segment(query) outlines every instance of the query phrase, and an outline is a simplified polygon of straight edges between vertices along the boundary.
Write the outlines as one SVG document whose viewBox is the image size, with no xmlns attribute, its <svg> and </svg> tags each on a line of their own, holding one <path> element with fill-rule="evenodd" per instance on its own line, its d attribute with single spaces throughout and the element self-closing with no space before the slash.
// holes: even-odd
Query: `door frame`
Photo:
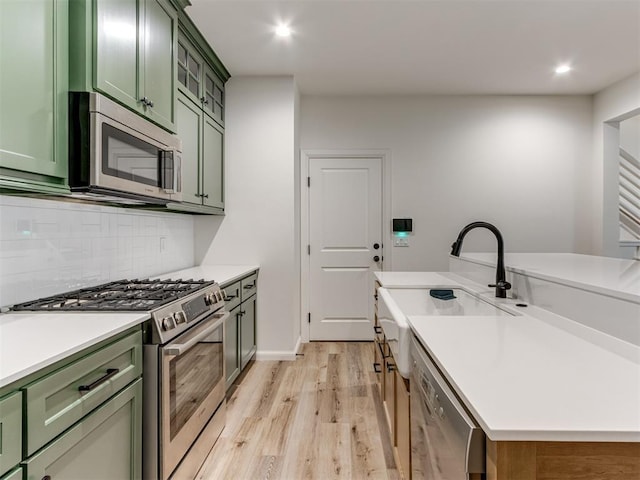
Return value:
<svg viewBox="0 0 640 480">
<path fill-rule="evenodd" d="M 310 236 L 309 231 L 310 226 L 309 209 L 309 193 L 307 182 L 310 161 L 315 158 L 348 158 L 352 159 L 369 158 L 377 158 L 381 160 L 382 190 L 382 237 L 383 245 L 387 245 L 387 249 L 383 248 L 384 258 L 382 270 L 392 270 L 391 208 L 391 151 L 387 149 L 302 149 L 300 156 L 300 256 L 300 303 L 301 341 L 307 344 L 310 340 L 310 325 L 308 321 L 308 316 L 310 301 L 309 295 L 310 273 L 310 257 L 307 251 Z M 373 291 L 370 296 L 373 298 Z"/>
</svg>

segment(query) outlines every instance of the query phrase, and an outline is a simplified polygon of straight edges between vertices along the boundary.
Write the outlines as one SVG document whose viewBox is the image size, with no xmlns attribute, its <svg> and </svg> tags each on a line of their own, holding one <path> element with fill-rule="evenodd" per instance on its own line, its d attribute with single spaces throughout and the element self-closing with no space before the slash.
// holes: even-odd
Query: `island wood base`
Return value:
<svg viewBox="0 0 640 480">
<path fill-rule="evenodd" d="M 561 442 L 494 442 L 487 440 L 487 480 L 578 480 L 640 480 L 640 443 Z"/>
</svg>

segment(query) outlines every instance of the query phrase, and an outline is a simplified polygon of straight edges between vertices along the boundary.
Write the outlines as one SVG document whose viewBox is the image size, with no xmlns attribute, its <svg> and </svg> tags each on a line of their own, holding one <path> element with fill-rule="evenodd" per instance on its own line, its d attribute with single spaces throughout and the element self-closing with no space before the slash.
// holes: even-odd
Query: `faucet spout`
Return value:
<svg viewBox="0 0 640 480">
<path fill-rule="evenodd" d="M 452 246 L 451 255 L 459 257 L 462 248 L 463 240 L 467 233 L 476 228 L 485 228 L 489 230 L 495 235 L 497 242 L 497 254 L 496 277 L 496 283 L 488 286 L 496 288 L 496 298 L 506 298 L 506 294 L 507 290 L 511 289 L 511 284 L 506 281 L 506 274 L 504 264 L 504 245 L 503 238 L 500 232 L 493 224 L 481 221 L 468 224 L 461 230 Z"/>
</svg>

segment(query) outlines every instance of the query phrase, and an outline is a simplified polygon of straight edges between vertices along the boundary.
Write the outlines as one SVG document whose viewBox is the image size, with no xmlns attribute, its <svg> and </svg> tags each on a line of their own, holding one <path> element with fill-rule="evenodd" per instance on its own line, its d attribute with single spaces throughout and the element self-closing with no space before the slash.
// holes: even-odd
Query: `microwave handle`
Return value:
<svg viewBox="0 0 640 480">
<path fill-rule="evenodd" d="M 181 188 L 182 179 L 181 178 L 181 157 L 182 159 L 180 152 L 174 151 L 174 158 L 173 181 L 173 189 L 176 194 L 182 191 Z"/>
<path fill-rule="evenodd" d="M 177 151 L 171 150 L 165 150 L 161 152 L 161 163 L 160 163 L 162 183 L 162 188 L 168 193 L 176 193 L 181 191 L 181 156 Z"/>
</svg>

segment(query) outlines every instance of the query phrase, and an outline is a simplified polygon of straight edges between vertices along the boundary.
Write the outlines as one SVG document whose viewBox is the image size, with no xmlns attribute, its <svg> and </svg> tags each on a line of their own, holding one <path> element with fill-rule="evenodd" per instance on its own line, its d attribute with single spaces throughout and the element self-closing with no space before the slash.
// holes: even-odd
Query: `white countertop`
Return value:
<svg viewBox="0 0 640 480">
<path fill-rule="evenodd" d="M 147 312 L 137 313 L 54 313 L 12 312 L 0 315 L 0 387 L 7 385 L 97 343 L 145 321 L 149 316 Z M 221 284 L 232 282 L 258 269 L 257 265 L 204 265 L 165 274 L 155 278 L 188 278 L 214 280 Z"/>
<path fill-rule="evenodd" d="M 566 253 L 505 253 L 505 266 L 507 270 L 551 281 L 559 281 L 564 284 L 627 300 L 636 303 L 640 303 L 640 261 L 634 260 Z M 459 258 L 484 265 L 495 266 L 496 262 L 496 253 L 462 253 Z"/>
<path fill-rule="evenodd" d="M 519 316 L 407 316 L 413 331 L 430 353 L 449 382 L 492 441 L 617 441 L 640 442 L 640 348 L 536 307 L 529 306 L 525 309 L 517 309 Z M 456 285 L 455 275 L 411 272 L 377 272 L 376 276 L 386 288 L 420 286 L 426 288 Z M 489 301 L 514 309 L 515 301 L 484 297 Z M 478 285 L 477 292 L 486 292 L 486 287 Z M 434 278 L 435 284 L 427 285 L 427 278 Z M 465 288 L 470 289 L 470 284 L 465 282 Z"/>
<path fill-rule="evenodd" d="M 250 273 L 259 269 L 259 265 L 201 265 L 199 266 L 167 273 L 157 277 L 164 279 L 169 278 L 198 279 L 202 279 L 214 281 L 221 285 L 230 283 L 245 276 Z"/>
<path fill-rule="evenodd" d="M 26 376 L 138 324 L 149 318 L 148 313 L 26 313 L 0 314 L 0 388 Z"/>
</svg>

